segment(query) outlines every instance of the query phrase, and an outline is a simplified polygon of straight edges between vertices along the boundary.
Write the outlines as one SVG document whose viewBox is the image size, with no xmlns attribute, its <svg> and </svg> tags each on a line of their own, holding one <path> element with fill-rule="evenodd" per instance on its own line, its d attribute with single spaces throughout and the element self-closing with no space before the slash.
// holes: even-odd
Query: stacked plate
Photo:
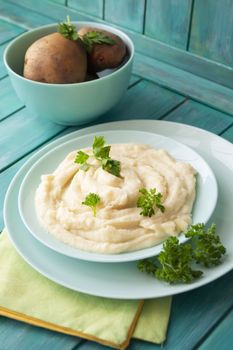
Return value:
<svg viewBox="0 0 233 350">
<path fill-rule="evenodd" d="M 215 279 L 230 270 L 233 266 L 233 238 L 231 234 L 233 201 L 232 187 L 229 182 L 233 172 L 233 146 L 225 140 L 202 130 L 179 124 L 161 121 L 144 121 L 130 121 L 101 124 L 74 132 L 51 143 L 32 156 L 16 175 L 9 188 L 5 200 L 4 211 L 5 223 L 12 241 L 21 256 L 38 271 L 52 280 L 71 289 L 99 296 L 124 299 L 141 299 L 158 297 L 180 293 L 198 287 Z M 162 245 L 133 252 L 118 254 L 100 254 L 85 252 L 62 243 L 43 229 L 37 219 L 34 207 L 35 192 L 40 182 L 41 175 L 51 173 L 65 157 L 71 151 L 91 146 L 94 135 L 103 135 L 108 143 L 146 143 L 155 148 L 162 148 L 168 151 L 174 158 L 189 163 L 196 169 L 198 174 L 197 195 L 193 211 L 193 223 L 214 221 L 221 230 L 220 234 L 224 245 L 228 247 L 231 243 L 226 261 L 219 267 L 205 271 L 204 277 L 189 285 L 180 285 L 170 286 L 138 271 L 137 266 L 137 260 L 158 254 L 162 248 Z M 208 163 L 210 164 L 218 178 L 220 191 L 218 200 L 218 190 L 215 176 Z M 185 238 L 182 234 L 179 241 L 184 242 Z"/>
</svg>

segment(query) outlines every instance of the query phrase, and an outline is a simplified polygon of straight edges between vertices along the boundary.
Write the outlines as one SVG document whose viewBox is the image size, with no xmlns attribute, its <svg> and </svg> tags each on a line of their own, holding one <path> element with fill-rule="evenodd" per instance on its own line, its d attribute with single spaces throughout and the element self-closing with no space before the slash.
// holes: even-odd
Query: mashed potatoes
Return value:
<svg viewBox="0 0 233 350">
<path fill-rule="evenodd" d="M 195 186 L 196 182 L 195 171 L 190 164 L 176 161 L 165 150 L 157 150 L 145 145 L 131 144 L 116 144 L 111 147 L 111 158 L 121 161 L 121 177 L 117 177 L 107 172 L 101 168 L 99 162 L 94 158 L 89 158 L 90 167 L 88 171 L 80 170 L 80 165 L 74 162 L 77 151 L 69 153 L 52 175 L 42 175 L 41 182 L 36 193 L 35 203 L 38 217 L 43 227 L 50 233 L 65 243 L 86 251 L 111 254 L 137 250 L 156 245 L 171 235 L 176 235 L 185 230 L 191 222 L 191 212 L 195 196 Z M 165 208 L 164 214 L 158 209 L 151 218 L 140 215 L 141 209 L 136 207 L 140 188 L 155 189 L 162 194 L 162 203 Z M 95 193 L 99 195 L 101 200 L 97 208 L 97 215 L 93 216 L 93 211 L 88 206 L 81 204 L 89 193 Z M 89 148 L 84 152 L 91 153 Z"/>
</svg>

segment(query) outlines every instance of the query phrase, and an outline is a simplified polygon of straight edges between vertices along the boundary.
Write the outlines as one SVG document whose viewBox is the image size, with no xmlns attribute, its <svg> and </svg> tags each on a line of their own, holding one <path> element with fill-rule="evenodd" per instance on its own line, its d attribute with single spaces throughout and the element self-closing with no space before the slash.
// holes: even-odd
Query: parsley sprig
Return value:
<svg viewBox="0 0 233 350">
<path fill-rule="evenodd" d="M 75 162 L 76 163 L 80 164 L 80 169 L 84 171 L 87 171 L 89 169 L 89 165 L 87 163 L 87 159 L 88 161 L 89 156 L 88 154 L 82 151 L 78 151 L 76 155 Z"/>
<path fill-rule="evenodd" d="M 162 213 L 165 211 L 165 207 L 161 204 L 162 196 L 161 192 L 155 193 L 157 192 L 156 188 L 150 189 L 149 192 L 146 188 L 142 188 L 138 191 L 141 193 L 137 201 L 137 206 L 138 208 L 142 208 L 142 210 L 140 213 L 140 215 L 146 216 L 150 217 L 155 214 L 155 209 L 158 208 Z"/>
<path fill-rule="evenodd" d="M 58 28 L 58 32 L 62 35 L 67 39 L 74 40 L 74 41 L 78 39 L 79 37 L 78 33 L 77 32 L 76 27 L 70 22 L 70 18 L 71 17 L 67 16 L 67 22 L 65 22 L 59 23 Z"/>
<path fill-rule="evenodd" d="M 202 276 L 203 272 L 199 270 L 194 270 L 192 267 L 193 262 L 209 267 L 219 265 L 222 261 L 222 256 L 226 253 L 226 249 L 222 244 L 218 235 L 216 235 L 216 225 L 213 224 L 210 228 L 206 230 L 204 224 L 198 224 L 194 225 L 191 225 L 185 234 L 185 236 L 192 239 L 191 243 L 184 244 L 180 244 L 177 237 L 171 237 L 166 240 L 163 245 L 163 249 L 157 257 L 141 260 L 138 264 L 138 269 L 143 272 L 146 272 L 161 280 L 163 280 L 171 284 L 178 283 L 189 283 Z"/>
<path fill-rule="evenodd" d="M 111 37 L 106 35 L 102 32 L 96 31 L 91 31 L 89 32 L 88 32 L 81 37 L 81 41 L 82 40 L 86 50 L 89 54 L 91 52 L 94 44 L 102 44 L 111 45 L 115 45 L 116 43 Z"/>
<path fill-rule="evenodd" d="M 105 138 L 102 136 L 95 136 L 94 139 L 92 147 L 93 155 L 94 159 L 95 158 L 101 163 L 102 169 L 118 177 L 121 177 L 120 173 L 121 169 L 121 165 L 119 161 L 115 160 L 110 157 L 110 152 L 111 146 L 105 146 Z M 87 162 L 90 156 L 86 153 L 82 151 L 78 151 L 74 162 L 80 164 L 80 169 L 84 171 L 88 170 L 90 166 Z"/>
<path fill-rule="evenodd" d="M 222 244 L 218 235 L 216 235 L 216 225 L 212 223 L 211 227 L 206 230 L 204 224 L 198 224 L 190 227 L 186 233 L 186 237 L 192 238 L 193 247 L 194 247 L 193 253 L 193 257 L 196 263 L 199 263 L 207 267 L 215 266 L 220 264 L 222 255 L 224 255 L 226 251 L 225 247 Z"/>
<path fill-rule="evenodd" d="M 94 193 L 91 193 L 87 195 L 85 199 L 82 203 L 82 204 L 90 207 L 93 211 L 94 216 L 96 216 L 97 206 L 101 200 L 99 195 Z"/>
<path fill-rule="evenodd" d="M 70 18 L 71 17 L 67 16 L 67 20 L 66 22 L 62 22 L 58 24 L 58 32 L 62 35 L 67 39 L 74 40 L 81 39 L 86 50 L 89 54 L 92 50 L 94 44 L 98 44 L 115 45 L 116 43 L 111 37 L 107 35 L 100 31 L 95 31 L 95 30 L 88 32 L 81 36 L 78 33 L 75 26 L 71 24 Z"/>
</svg>

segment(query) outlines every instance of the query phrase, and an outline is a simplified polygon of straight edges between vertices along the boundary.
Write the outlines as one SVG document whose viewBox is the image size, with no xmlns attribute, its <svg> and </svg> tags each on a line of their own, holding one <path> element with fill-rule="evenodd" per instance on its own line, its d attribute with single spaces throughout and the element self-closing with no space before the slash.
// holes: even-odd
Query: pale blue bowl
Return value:
<svg viewBox="0 0 233 350">
<path fill-rule="evenodd" d="M 25 104 L 32 113 L 37 116 L 50 119 L 54 122 L 65 125 L 79 125 L 95 119 L 116 105 L 127 89 L 132 70 L 132 66 L 134 53 L 134 46 L 130 38 L 121 31 L 107 25 L 91 22 L 74 22 L 79 28 L 83 26 L 90 26 L 104 29 L 112 32 L 120 36 L 127 46 L 129 58 L 120 68 L 108 75 L 99 79 L 87 82 L 71 84 L 51 84 L 36 82 L 23 77 L 23 66 L 25 53 L 28 47 L 35 41 L 40 38 L 57 30 L 57 24 L 47 25 L 33 30 L 19 36 L 9 44 L 4 53 L 4 61 L 12 83 L 18 96 Z"/>
</svg>

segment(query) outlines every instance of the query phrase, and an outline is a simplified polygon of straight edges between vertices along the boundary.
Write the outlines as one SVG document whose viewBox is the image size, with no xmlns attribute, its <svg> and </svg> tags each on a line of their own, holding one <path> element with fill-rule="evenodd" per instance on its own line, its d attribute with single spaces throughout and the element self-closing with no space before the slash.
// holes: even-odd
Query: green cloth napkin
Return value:
<svg viewBox="0 0 233 350">
<path fill-rule="evenodd" d="M 143 301 L 117 300 L 91 296 L 68 289 L 53 282 L 40 274 L 27 264 L 18 254 L 12 245 L 8 237 L 6 229 L 0 236 L 0 315 L 9 317 L 32 324 L 64 333 L 74 335 L 120 349 L 125 349 L 129 343 L 132 336 L 136 338 L 158 343 L 162 343 L 165 339 L 170 312 L 171 298 L 163 298 L 146 301 L 143 305 Z"/>
</svg>

